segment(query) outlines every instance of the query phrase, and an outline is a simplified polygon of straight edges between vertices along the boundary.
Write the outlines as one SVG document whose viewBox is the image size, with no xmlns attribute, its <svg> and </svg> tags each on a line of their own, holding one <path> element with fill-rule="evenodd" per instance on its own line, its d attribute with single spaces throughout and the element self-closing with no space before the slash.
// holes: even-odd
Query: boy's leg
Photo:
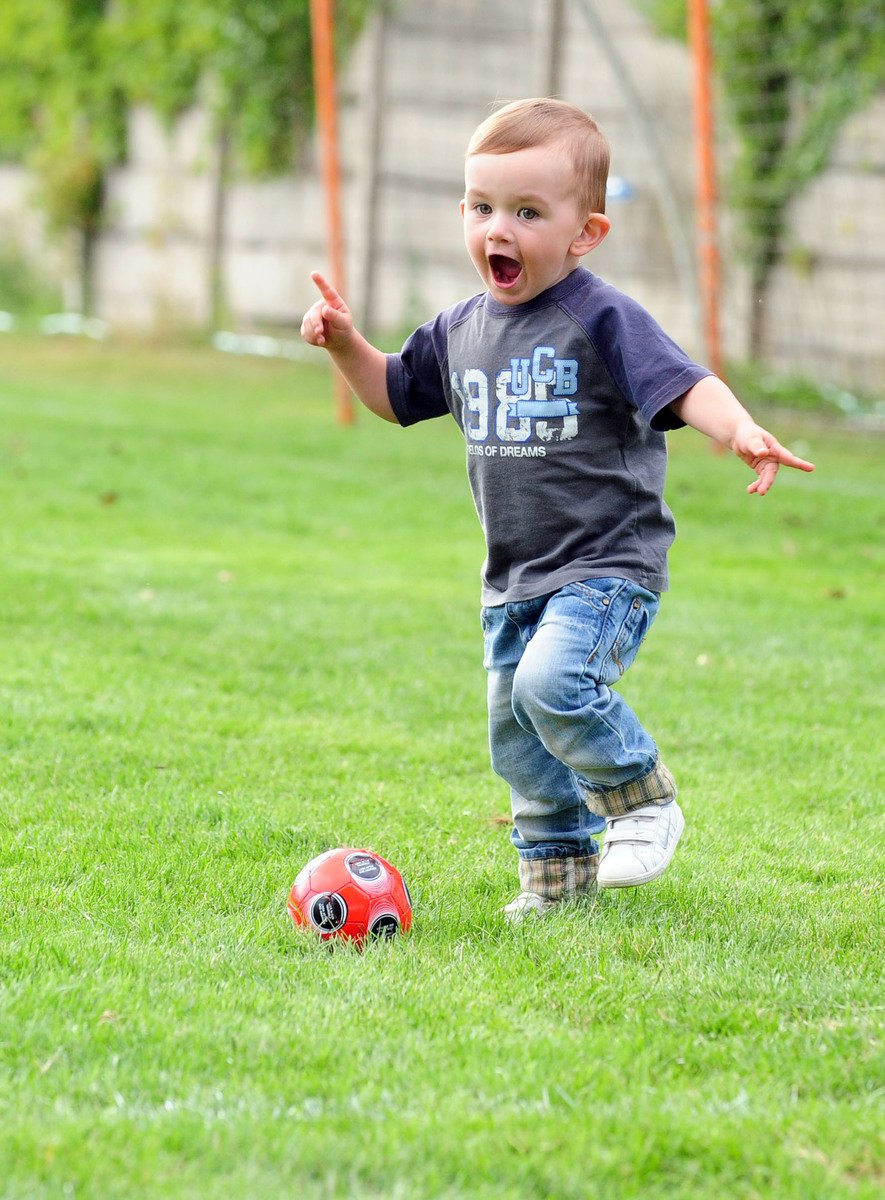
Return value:
<svg viewBox="0 0 885 1200">
<path fill-rule="evenodd" d="M 519 879 L 522 890 L 555 900 L 594 891 L 598 859 L 598 845 L 593 836 L 605 827 L 604 820 L 590 812 L 577 790 L 572 772 L 550 755 L 537 737 L 527 732 L 514 717 L 510 695 L 513 672 L 494 671 L 489 675 L 489 714 L 493 769 L 510 783 L 511 806 L 514 826 L 511 839 L 519 854 Z"/>
<path fill-rule="evenodd" d="M 576 785 L 573 773 L 547 751 L 538 737 L 520 725 L 512 707 L 512 686 L 516 669 L 544 607 L 545 599 L 484 609 L 485 663 L 488 673 L 489 730 L 493 769 L 510 784 L 514 827 L 511 837 L 519 855 L 519 875 L 522 891 L 550 902 L 594 891 L 599 848 L 592 835 L 604 828 L 606 822 L 589 811 Z"/>
<path fill-rule="evenodd" d="M 599 886 L 635 886 L 657 877 L 667 867 L 684 825 L 672 776 L 660 761 L 655 743 L 626 702 L 609 687 L 626 672 L 657 612 L 658 597 L 623 579 L 600 579 L 569 585 L 550 597 L 513 677 L 513 711 L 521 727 L 537 737 L 549 754 L 570 769 L 588 810 L 606 818 L 607 836 L 599 871 Z"/>
</svg>

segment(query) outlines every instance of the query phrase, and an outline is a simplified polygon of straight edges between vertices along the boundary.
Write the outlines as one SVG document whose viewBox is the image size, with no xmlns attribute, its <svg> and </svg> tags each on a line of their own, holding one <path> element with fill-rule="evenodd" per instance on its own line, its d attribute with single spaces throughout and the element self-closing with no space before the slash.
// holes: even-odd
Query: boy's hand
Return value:
<svg viewBox="0 0 885 1200">
<path fill-rule="evenodd" d="M 387 356 L 366 340 L 354 326 L 353 317 L 345 302 L 333 285 L 320 272 L 312 272 L 311 277 L 321 294 L 304 316 L 301 327 L 301 335 L 309 344 L 327 349 L 334 363 L 363 404 L 376 415 L 394 424 L 400 424 L 390 401 L 387 385 Z"/>
<path fill-rule="evenodd" d="M 758 476 L 747 488 L 748 493 L 764 496 L 770 489 L 782 464 L 804 471 L 814 471 L 814 465 L 798 457 L 783 447 L 771 433 L 756 424 L 725 383 L 716 376 L 708 375 L 703 378 L 670 406 L 681 420 L 720 443 L 729 446 Z"/>
<path fill-rule="evenodd" d="M 736 455 L 756 472 L 757 477 L 747 488 L 747 492 L 763 496 L 772 487 L 781 464 L 810 473 L 815 465 L 798 457 L 781 445 L 773 435 L 749 420 L 738 427 L 731 441 L 731 447 Z"/>
<path fill-rule="evenodd" d="M 301 327 L 301 334 L 305 341 L 312 345 L 323 347 L 329 350 L 343 349 L 347 344 L 353 332 L 353 318 L 344 300 L 330 282 L 317 271 L 311 273 L 311 278 L 321 293 L 322 299 L 316 301 L 304 316 Z"/>
</svg>

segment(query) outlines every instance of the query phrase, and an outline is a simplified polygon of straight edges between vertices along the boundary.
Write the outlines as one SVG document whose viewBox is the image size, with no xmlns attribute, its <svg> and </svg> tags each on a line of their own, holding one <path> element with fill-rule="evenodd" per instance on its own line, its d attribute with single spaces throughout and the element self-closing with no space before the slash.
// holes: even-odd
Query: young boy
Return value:
<svg viewBox="0 0 885 1200">
<path fill-rule="evenodd" d="M 655 742 L 612 686 L 632 662 L 658 610 L 675 525 L 663 499 L 666 453 L 664 431 L 688 424 L 732 449 L 757 475 L 747 490 L 761 496 L 769 490 L 781 465 L 813 470 L 754 422 L 724 383 L 686 356 L 639 305 L 580 266 L 580 259 L 600 244 L 611 228 L 604 211 L 610 148 L 590 116 L 560 100 L 530 99 L 504 107 L 478 127 L 467 148 L 465 196 L 461 204 L 466 246 L 486 291 L 448 309 L 412 334 L 400 354 L 384 355 L 358 334 L 344 300 L 318 272 L 311 275 L 322 296 L 303 317 L 302 336 L 327 350 L 363 403 L 378 416 L 403 426 L 451 412 L 465 435 L 469 481 L 487 544 L 482 595 L 492 766 L 511 786 L 514 843 L 519 855 L 520 894 L 504 910 L 510 920 L 547 913 L 560 902 L 603 887 L 637 886 L 661 876 L 685 827 L 672 776 L 660 759 Z M 601 857 L 593 834 L 606 830 Z"/>
</svg>

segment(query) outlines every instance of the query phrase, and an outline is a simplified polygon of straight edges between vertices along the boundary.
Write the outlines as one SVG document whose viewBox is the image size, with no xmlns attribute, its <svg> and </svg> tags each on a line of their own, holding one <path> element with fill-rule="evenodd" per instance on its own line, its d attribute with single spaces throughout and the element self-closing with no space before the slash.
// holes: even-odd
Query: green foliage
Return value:
<svg viewBox="0 0 885 1200">
<path fill-rule="evenodd" d="M 106 23 L 105 34 L 106 53 L 124 87 L 127 103 L 150 103 L 165 119 L 170 120 L 194 101 L 202 70 L 211 53 L 212 41 L 210 20 L 204 4 L 177 0 L 117 0 Z"/>
<path fill-rule="evenodd" d="M 711 5 L 717 75 L 725 109 L 738 138 L 738 155 L 730 185 L 730 199 L 742 212 L 746 234 L 745 255 L 750 265 L 755 293 L 753 311 L 758 314 L 771 267 L 780 259 L 787 206 L 826 165 L 836 139 L 847 117 L 868 102 L 885 84 L 885 9 L 879 0 L 722 0 Z M 671 36 L 686 36 L 686 0 L 642 0 L 642 5 L 661 31 Z M 752 339 L 758 352 L 760 330 L 756 330 Z"/>
<path fill-rule="evenodd" d="M 105 0 L 6 0 L 0 19 L 0 56 L 4 61 L 0 80 L 0 154 L 22 159 L 36 170 L 42 204 L 52 228 L 73 228 L 87 234 L 95 231 L 100 220 L 103 170 L 121 155 L 123 134 L 119 92 L 102 47 Z"/>
<path fill-rule="evenodd" d="M 739 134 L 741 151 L 735 178 L 735 199 L 744 211 L 750 237 L 749 252 L 752 265 L 761 275 L 778 259 L 786 205 L 824 168 L 846 117 L 867 103 L 885 83 L 885 8 L 876 0 L 816 0 L 731 0 L 715 7 L 716 53 L 727 109 Z"/>
<path fill-rule="evenodd" d="M 121 0 L 108 23 L 116 61 L 133 65 L 126 79 L 130 100 L 149 103 L 169 121 L 198 98 L 201 83 L 206 85 L 202 98 L 212 106 L 219 124 L 227 129 L 248 170 L 260 173 L 282 172 L 291 166 L 294 145 L 309 123 L 312 109 L 312 87 L 309 0 L 217 0 L 193 0 L 185 6 L 173 0 Z"/>
<path fill-rule="evenodd" d="M 52 22 L 47 21 L 48 0 L 35 0 L 27 5 L 8 3 L 0 5 L 0 140 L 0 157 L 20 160 L 25 156 L 36 135 L 36 119 L 45 83 L 45 67 L 55 51 Z"/>
<path fill-rule="evenodd" d="M 232 3 L 219 8 L 209 2 L 215 16 L 215 45 L 210 77 L 216 96 L 215 105 L 219 118 L 230 127 L 233 142 L 251 173 L 277 174 L 291 167 L 295 150 L 309 123 L 313 112 L 310 29 L 307 0 L 291 0 L 287 3 L 266 0 L 244 5 Z"/>
<path fill-rule="evenodd" d="M 714 0 L 711 6 L 717 72 L 726 106 L 739 136 L 742 151 L 738 175 L 741 201 L 762 243 L 765 230 L 778 225 L 782 208 L 825 166 L 834 141 L 846 117 L 864 105 L 885 83 L 885 10 L 877 0 Z M 663 34 L 684 39 L 686 33 L 686 0 L 641 0 L 641 5 Z"/>
<path fill-rule="evenodd" d="M 648 15 L 658 32 L 671 38 L 684 40 L 687 32 L 687 5 L 686 0 L 638 0 L 638 7 Z"/>
<path fill-rule="evenodd" d="M 95 178 L 125 153 L 123 122 L 127 106 L 137 102 L 149 103 L 169 121 L 198 98 L 207 99 L 250 172 L 281 173 L 291 168 L 293 154 L 310 123 L 313 107 L 309 0 L 91 0 L 5 0 L 0 13 L 0 157 L 27 158 L 34 155 L 47 173 L 46 206 L 61 224 L 89 225 L 95 211 Z M 337 30 L 342 52 L 350 45 L 374 0 L 345 0 L 336 7 Z"/>
<path fill-rule="evenodd" d="M 151 104 L 168 122 L 197 99 L 210 105 L 226 144 L 249 173 L 271 175 L 288 171 L 309 126 L 313 107 L 309 0 L 84 0 L 3 0 L 0 12 L 0 157 L 26 162 L 36 173 L 40 202 L 52 231 L 75 231 L 79 236 L 81 288 L 85 310 L 90 304 L 93 238 L 101 227 L 106 170 L 126 158 L 126 111 L 134 103 Z M 373 0 L 341 0 L 335 9 L 341 49 L 350 44 Z"/>
<path fill-rule="evenodd" d="M 108 38 L 114 60 L 125 66 L 125 87 L 129 100 L 147 102 L 169 120 L 199 97 L 211 105 L 220 125 L 227 129 L 248 170 L 261 174 L 282 173 L 290 168 L 295 151 L 314 114 L 309 0 L 190 0 L 185 6 L 178 0 L 119 0 L 108 19 Z M 341 0 L 335 9 L 337 31 L 342 55 L 353 40 L 374 0 Z"/>
<path fill-rule="evenodd" d="M 0 242 L 0 310 L 9 310 L 19 319 L 30 320 L 59 310 L 61 299 L 57 288 L 34 267 L 26 259 L 12 243 Z"/>
</svg>

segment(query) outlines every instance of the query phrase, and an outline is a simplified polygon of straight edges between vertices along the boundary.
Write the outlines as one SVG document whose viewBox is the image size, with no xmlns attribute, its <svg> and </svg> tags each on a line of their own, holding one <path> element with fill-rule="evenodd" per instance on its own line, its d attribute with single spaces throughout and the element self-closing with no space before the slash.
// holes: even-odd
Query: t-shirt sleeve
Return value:
<svg viewBox="0 0 885 1200">
<path fill-rule="evenodd" d="M 703 378 L 713 374 L 709 369 L 693 361 L 664 331 L 651 315 L 640 304 L 616 292 L 615 299 L 603 306 L 593 329 L 588 331 L 600 356 L 613 380 L 626 399 L 640 411 L 652 427 L 658 430 L 682 428 L 685 424 L 668 406 Z"/>
<path fill-rule="evenodd" d="M 400 424 L 406 426 L 449 413 L 444 381 L 446 358 L 446 334 L 444 313 L 434 320 L 418 328 L 407 340 L 401 352 L 387 355 L 387 384 L 390 403 Z"/>
</svg>

